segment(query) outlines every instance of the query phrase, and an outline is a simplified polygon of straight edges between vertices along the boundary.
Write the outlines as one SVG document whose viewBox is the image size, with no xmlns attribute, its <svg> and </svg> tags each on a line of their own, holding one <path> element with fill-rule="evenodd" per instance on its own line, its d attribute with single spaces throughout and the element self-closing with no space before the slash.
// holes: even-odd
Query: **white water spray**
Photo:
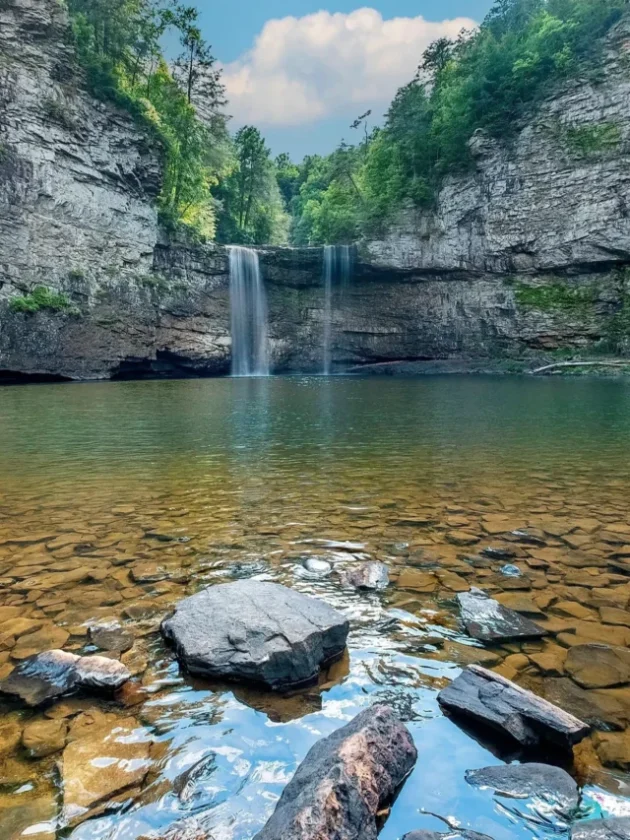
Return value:
<svg viewBox="0 0 630 840">
<path fill-rule="evenodd" d="M 339 286 L 339 296 L 340 302 L 349 283 L 351 274 L 351 248 L 347 245 L 326 245 L 324 249 L 324 312 L 323 323 L 324 327 L 323 348 L 323 372 L 326 376 L 330 375 L 332 368 L 333 301 L 335 284 Z"/>
<path fill-rule="evenodd" d="M 239 246 L 229 246 L 230 266 L 231 331 L 232 337 L 232 376 L 269 376 L 269 361 L 268 317 L 266 296 L 257 252 L 251 249 Z"/>
</svg>

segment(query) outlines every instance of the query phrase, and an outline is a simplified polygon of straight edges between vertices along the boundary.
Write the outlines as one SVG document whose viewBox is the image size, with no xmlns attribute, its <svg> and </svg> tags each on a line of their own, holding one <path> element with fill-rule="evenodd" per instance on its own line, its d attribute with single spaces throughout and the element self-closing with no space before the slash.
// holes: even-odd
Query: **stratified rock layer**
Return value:
<svg viewBox="0 0 630 840">
<path fill-rule="evenodd" d="M 440 692 L 438 699 L 441 705 L 448 710 L 495 729 L 512 738 L 522 745 L 531 746 L 549 743 L 568 749 L 583 739 L 589 733 L 589 726 L 566 712 L 506 679 L 479 666 L 471 665 L 447 687 Z"/>
<path fill-rule="evenodd" d="M 174 643 L 178 656 L 189 672 L 206 677 L 253 682 L 278 690 L 309 684 L 315 681 L 322 666 L 340 657 L 346 645 L 350 625 L 343 615 L 325 603 L 277 584 L 248 580 L 213 586 L 181 602 L 172 617 L 163 622 L 162 629 L 165 636 Z"/>
<path fill-rule="evenodd" d="M 376 818 L 382 807 L 388 804 L 415 764 L 417 753 L 410 734 L 388 706 L 375 706 L 360 713 L 352 722 L 317 743 L 309 752 L 284 791 L 270 820 L 253 840 L 278 840 L 282 838 L 298 840 L 375 840 L 378 832 Z"/>
</svg>

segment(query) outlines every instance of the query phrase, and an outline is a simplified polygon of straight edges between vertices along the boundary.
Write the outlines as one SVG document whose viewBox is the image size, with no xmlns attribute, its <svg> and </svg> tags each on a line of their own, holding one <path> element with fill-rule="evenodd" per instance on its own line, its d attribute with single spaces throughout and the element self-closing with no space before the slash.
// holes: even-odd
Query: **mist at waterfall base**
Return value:
<svg viewBox="0 0 630 840">
<path fill-rule="evenodd" d="M 266 376 L 270 374 L 267 300 L 257 252 L 252 249 L 239 246 L 231 246 L 229 250 L 232 352 L 232 375 L 238 377 Z"/>
<path fill-rule="evenodd" d="M 324 309 L 323 368 L 322 373 L 327 376 L 331 374 L 332 370 L 333 309 L 335 287 L 337 291 L 337 307 L 342 307 L 344 294 L 350 281 L 351 269 L 351 247 L 347 245 L 326 245 L 324 249 Z"/>
</svg>

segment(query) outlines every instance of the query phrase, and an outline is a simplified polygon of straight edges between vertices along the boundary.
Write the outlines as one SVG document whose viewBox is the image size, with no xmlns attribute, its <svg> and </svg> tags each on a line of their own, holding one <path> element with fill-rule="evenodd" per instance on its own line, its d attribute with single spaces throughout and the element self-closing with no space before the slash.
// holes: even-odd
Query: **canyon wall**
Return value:
<svg viewBox="0 0 630 840">
<path fill-rule="evenodd" d="M 333 356 L 338 368 L 407 360 L 471 360 L 489 368 L 498 360 L 519 360 L 564 350 L 618 347 L 630 336 L 630 110 L 630 22 L 626 18 L 609 34 L 601 63 L 561 86 L 521 128 L 510 143 L 501 145 L 480 133 L 470 140 L 477 168 L 468 175 L 446 182 L 433 213 L 404 212 L 384 235 L 358 246 L 353 281 L 346 290 L 336 289 L 332 333 Z M 0 0 L 0 379 L 99 379 L 153 375 L 214 375 L 229 372 L 231 353 L 227 249 L 170 242 L 159 228 L 155 200 L 160 188 L 161 150 L 124 111 L 90 97 L 74 55 L 66 13 L 56 0 Z M 321 249 L 259 249 L 269 297 L 272 354 L 275 370 L 316 370 L 321 367 L 324 311 Z M 40 286 L 61 293 L 68 305 L 21 312 L 16 303 Z"/>
</svg>

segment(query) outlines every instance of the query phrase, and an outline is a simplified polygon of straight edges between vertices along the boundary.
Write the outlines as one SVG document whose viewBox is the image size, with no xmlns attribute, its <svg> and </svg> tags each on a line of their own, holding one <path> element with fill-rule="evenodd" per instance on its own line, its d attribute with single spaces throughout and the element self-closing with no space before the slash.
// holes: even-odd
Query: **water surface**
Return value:
<svg viewBox="0 0 630 840">
<path fill-rule="evenodd" d="M 111 739 L 123 731 L 137 772 L 128 788 L 91 804 L 88 822 L 73 806 L 70 752 L 32 759 L 13 737 L 0 758 L 0 837 L 54 837 L 53 826 L 71 840 L 139 840 L 193 817 L 217 840 L 247 840 L 263 825 L 282 789 L 311 745 L 375 700 L 389 701 L 408 722 L 421 756 L 380 836 L 392 840 L 415 828 L 446 829 L 434 814 L 499 839 L 560 836 L 546 819 L 545 803 L 498 800 L 465 784 L 465 770 L 519 757 L 503 745 L 476 738 L 442 715 L 435 695 L 468 662 L 481 661 L 543 694 L 566 699 L 567 676 L 544 674 L 529 657 L 566 647 L 576 639 L 630 646 L 630 628 L 604 622 L 600 606 L 611 597 L 625 609 L 630 598 L 625 571 L 607 564 L 630 540 L 630 386 L 619 381 L 473 378 L 385 379 L 293 377 L 0 388 L 0 607 L 20 606 L 20 616 L 38 621 L 39 629 L 0 654 L 0 674 L 4 676 L 22 656 L 53 645 L 80 652 L 94 651 L 87 629 L 97 622 L 120 621 L 136 640 L 123 659 L 133 668 L 139 688 L 113 704 L 84 697 L 46 710 L 47 719 L 65 720 L 69 740 L 84 738 L 96 751 L 89 761 L 111 767 Z M 276 698 L 239 687 L 208 685 L 186 679 L 158 635 L 159 621 L 180 599 L 206 585 L 250 576 L 279 581 L 323 598 L 348 613 L 352 624 L 348 657 L 322 676 L 319 687 L 289 698 Z M 472 585 L 529 599 L 555 635 L 542 642 L 482 649 L 460 632 L 453 596 Z M 586 786 L 582 817 L 630 813 L 626 774 L 606 757 L 597 736 L 579 750 L 573 771 Z M 303 560 L 323 556 L 338 570 L 367 558 L 387 562 L 393 583 L 386 592 L 365 595 L 344 588 L 336 574 L 320 580 L 304 575 Z M 506 548 L 523 574 L 517 582 L 499 573 L 506 561 L 470 563 L 485 547 Z M 45 717 L 7 704 L 3 720 L 19 729 Z M 541 532 L 543 545 L 522 544 L 509 534 L 524 527 Z M 630 718 L 630 691 L 617 697 Z M 628 722 L 619 711 L 614 726 L 621 731 Z"/>
</svg>

